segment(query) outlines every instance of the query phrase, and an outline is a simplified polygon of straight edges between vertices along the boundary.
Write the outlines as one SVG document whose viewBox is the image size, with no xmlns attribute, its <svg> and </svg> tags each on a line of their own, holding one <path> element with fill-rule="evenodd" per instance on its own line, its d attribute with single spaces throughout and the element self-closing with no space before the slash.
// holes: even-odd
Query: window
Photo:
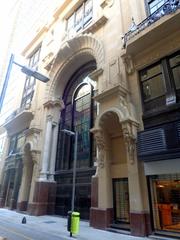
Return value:
<svg viewBox="0 0 180 240">
<path fill-rule="evenodd" d="M 152 14 L 158 9 L 166 2 L 168 1 L 166 0 L 149 0 L 148 2 L 149 10 L 150 14 Z"/>
<path fill-rule="evenodd" d="M 93 142 L 91 134 L 89 130 L 93 125 L 93 121 L 95 116 L 94 111 L 96 111 L 96 106 L 93 100 L 94 91 L 94 87 L 92 84 L 92 80 L 87 75 L 95 68 L 93 61 L 86 65 L 75 74 L 65 89 L 63 99 L 65 104 L 65 108 L 61 114 L 61 120 L 59 128 L 59 135 L 57 151 L 56 170 L 65 170 L 72 169 L 73 165 L 74 151 L 74 138 L 61 131 L 61 129 L 65 129 L 78 132 L 77 153 L 77 168 L 86 168 L 92 166 L 92 159 L 94 156 Z M 79 71 L 82 71 L 83 68 L 85 68 L 83 73 L 79 75 Z"/>
<path fill-rule="evenodd" d="M 75 30 L 77 32 L 82 29 L 85 28 L 92 18 L 93 9 L 93 5 L 92 0 L 86 0 L 67 20 L 67 31 Z"/>
<path fill-rule="evenodd" d="M 159 62 L 152 65 L 140 71 L 140 77 L 141 83 L 142 95 L 144 106 L 144 111 L 153 111 L 167 105 L 174 104 L 178 102 L 180 102 L 180 52 L 177 52 L 171 56 L 163 59 Z"/>
<path fill-rule="evenodd" d="M 25 137 L 23 132 L 22 132 L 20 133 L 19 133 L 15 135 L 10 138 L 9 150 L 8 152 L 9 154 L 13 154 L 17 153 L 22 152 L 25 141 Z"/>
<path fill-rule="evenodd" d="M 34 92 L 34 88 L 36 80 L 34 77 L 27 76 L 26 79 L 26 80 L 23 93 L 21 105 L 22 108 L 27 108 L 29 107 L 33 97 Z M 29 67 L 33 69 L 38 70 L 38 65 L 40 54 L 40 48 L 38 48 L 34 54 L 29 58 Z"/>
</svg>

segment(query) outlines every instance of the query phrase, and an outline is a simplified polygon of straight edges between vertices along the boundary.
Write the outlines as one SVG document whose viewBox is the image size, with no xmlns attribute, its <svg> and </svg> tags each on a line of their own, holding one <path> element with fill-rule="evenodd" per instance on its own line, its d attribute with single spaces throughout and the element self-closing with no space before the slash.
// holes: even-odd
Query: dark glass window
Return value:
<svg viewBox="0 0 180 240">
<path fill-rule="evenodd" d="M 143 92 L 143 98 L 145 102 L 156 98 L 161 96 L 165 95 L 165 85 L 160 64 L 158 64 L 154 66 L 141 72 L 141 77 Z"/>
<path fill-rule="evenodd" d="M 78 154 L 77 163 L 77 167 L 87 167 L 89 166 L 90 152 L 89 145 L 90 147 L 90 134 L 89 132 L 91 120 L 90 114 L 91 115 L 90 109 L 91 105 L 91 85 L 87 84 L 86 84 L 82 86 L 77 90 L 76 96 L 74 100 L 74 128 L 78 133 L 78 151 L 77 156 Z"/>
<path fill-rule="evenodd" d="M 180 89 L 180 54 L 178 54 L 176 55 L 171 58 L 170 59 L 170 66 L 172 70 L 173 74 L 173 76 L 175 84 L 176 89 Z"/>
<path fill-rule="evenodd" d="M 59 137 L 58 142 L 57 153 L 56 170 L 66 170 L 71 169 L 73 165 L 74 151 L 74 137 L 70 136 L 60 130 L 65 129 L 75 132 L 74 131 L 78 133 L 77 156 L 77 168 L 86 168 L 91 166 L 92 159 L 94 155 L 93 152 L 93 142 L 92 137 L 89 130 L 93 125 L 93 120 L 95 116 L 94 111 L 96 111 L 96 106 L 94 102 L 92 97 L 94 94 L 94 86 L 90 83 L 94 82 L 88 77 L 89 72 L 93 70 L 95 66 L 90 64 L 90 67 L 86 69 L 86 72 L 79 74 L 80 70 L 74 75 L 72 79 L 68 84 L 65 90 L 63 99 L 65 104 L 65 108 L 61 114 L 61 120 L 59 130 Z"/>
<path fill-rule="evenodd" d="M 77 32 L 85 27 L 89 23 L 92 18 L 93 12 L 93 1 L 91 0 L 87 0 L 83 2 L 79 7 L 67 20 L 67 31 L 74 30 Z"/>
<path fill-rule="evenodd" d="M 151 14 L 153 13 L 158 9 L 166 2 L 168 1 L 166 0 L 149 0 L 148 2 L 150 15 Z"/>
<path fill-rule="evenodd" d="M 33 97 L 34 92 L 34 88 L 36 81 L 37 80 L 33 77 L 28 76 L 27 75 L 26 80 L 23 93 L 21 105 L 22 108 L 27 108 L 29 107 Z M 29 67 L 35 70 L 38 70 L 38 65 L 40 54 L 40 48 L 38 48 L 34 54 L 29 58 Z"/>
<path fill-rule="evenodd" d="M 176 53 L 169 57 L 164 58 L 160 61 L 148 67 L 147 68 L 140 71 L 140 75 L 142 94 L 144 105 L 144 111 L 153 111 L 162 107 L 169 104 L 175 103 L 180 101 L 180 55 L 178 51 L 177 53 Z"/>
<path fill-rule="evenodd" d="M 25 139 L 24 132 L 20 132 L 22 133 L 19 133 L 15 135 L 10 138 L 9 150 L 8 153 L 11 154 L 22 152 L 25 141 Z"/>
</svg>

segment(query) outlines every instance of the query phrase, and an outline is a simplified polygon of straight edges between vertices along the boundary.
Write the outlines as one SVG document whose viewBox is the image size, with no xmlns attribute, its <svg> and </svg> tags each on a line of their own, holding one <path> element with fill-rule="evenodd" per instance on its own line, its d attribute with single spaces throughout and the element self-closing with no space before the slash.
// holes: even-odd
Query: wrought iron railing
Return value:
<svg viewBox="0 0 180 240">
<path fill-rule="evenodd" d="M 152 14 L 149 16 L 143 21 L 140 24 L 136 25 L 134 21 L 134 19 L 132 19 L 132 25 L 130 30 L 124 35 L 123 40 L 123 47 L 125 48 L 127 44 L 128 39 L 129 40 L 149 26 L 160 19 L 162 17 L 166 15 L 172 14 L 173 13 L 178 9 L 180 9 L 180 0 L 168 0 L 158 9 Z"/>
</svg>

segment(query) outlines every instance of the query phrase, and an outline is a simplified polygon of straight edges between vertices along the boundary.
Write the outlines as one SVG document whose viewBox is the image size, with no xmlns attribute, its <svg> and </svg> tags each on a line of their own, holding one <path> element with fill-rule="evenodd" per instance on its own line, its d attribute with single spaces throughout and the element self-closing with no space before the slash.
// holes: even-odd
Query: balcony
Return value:
<svg viewBox="0 0 180 240">
<path fill-rule="evenodd" d="M 173 122 L 172 122 L 160 125 L 157 127 L 149 129 L 146 130 L 138 133 L 138 139 L 137 146 L 138 156 L 140 160 L 147 161 L 153 161 L 170 159 L 179 158 L 180 156 L 180 121 L 175 121 Z"/>
<path fill-rule="evenodd" d="M 3 126 L 10 134 L 13 134 L 22 130 L 28 127 L 29 127 L 30 122 L 33 118 L 33 114 L 32 111 L 29 110 L 29 108 L 19 108 L 12 112 L 12 113 L 8 118 L 7 117 Z"/>
<path fill-rule="evenodd" d="M 134 22 L 130 30 L 125 34 L 123 38 L 124 42 L 124 47 L 129 54 L 136 54 L 140 51 L 141 51 L 145 49 L 168 36 L 171 35 L 177 31 L 179 31 L 180 13 L 180 0 L 177 0 L 173 1 L 169 0 L 164 4 L 157 10 L 147 18 L 139 24 L 137 26 Z"/>
</svg>

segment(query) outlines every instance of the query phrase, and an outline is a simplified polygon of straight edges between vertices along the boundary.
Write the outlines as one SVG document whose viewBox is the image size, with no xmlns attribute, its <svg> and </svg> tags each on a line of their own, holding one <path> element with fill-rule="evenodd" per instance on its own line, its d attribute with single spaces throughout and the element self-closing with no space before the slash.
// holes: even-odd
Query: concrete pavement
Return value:
<svg viewBox="0 0 180 240">
<path fill-rule="evenodd" d="M 95 229 L 89 226 L 89 222 L 84 221 L 80 221 L 80 229 L 79 234 L 70 238 L 69 233 L 67 230 L 67 219 L 57 216 L 51 216 L 47 215 L 45 216 L 32 216 L 5 209 L 0 209 L 0 236 L 5 237 L 9 240 L 17 240 L 15 239 L 22 240 L 47 240 L 45 239 L 54 240 L 58 239 L 61 240 L 68 240 L 72 239 L 83 240 L 138 240 L 151 240 L 148 238 L 135 237 L 128 235 L 122 234 L 106 231 Z M 25 215 L 26 219 L 26 224 L 22 224 L 22 219 Z"/>
</svg>

